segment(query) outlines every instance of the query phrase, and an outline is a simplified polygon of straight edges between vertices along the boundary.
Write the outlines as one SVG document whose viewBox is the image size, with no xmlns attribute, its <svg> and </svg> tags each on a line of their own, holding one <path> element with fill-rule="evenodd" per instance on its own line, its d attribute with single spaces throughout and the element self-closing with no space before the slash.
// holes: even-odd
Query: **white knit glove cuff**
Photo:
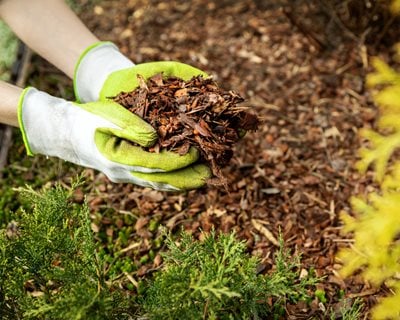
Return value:
<svg viewBox="0 0 400 320">
<path fill-rule="evenodd" d="M 38 154 L 53 156 L 81 165 L 93 167 L 89 162 L 91 158 L 102 157 L 98 151 L 94 143 L 94 133 L 97 128 L 104 127 L 121 129 L 109 121 L 101 117 L 90 113 L 80 108 L 75 104 L 60 98 L 55 97 L 31 87 L 27 87 L 24 91 L 20 99 L 19 111 L 19 121 L 25 144 L 29 155 Z"/>
<path fill-rule="evenodd" d="M 121 53 L 117 47 L 117 46 L 110 42 L 101 42 L 93 45 L 86 49 L 80 58 L 75 69 L 74 82 L 74 89 L 77 101 L 80 102 L 85 102 L 98 101 L 100 92 L 104 83 L 110 74 L 115 71 L 128 68 L 134 66 L 134 63 Z"/>
</svg>

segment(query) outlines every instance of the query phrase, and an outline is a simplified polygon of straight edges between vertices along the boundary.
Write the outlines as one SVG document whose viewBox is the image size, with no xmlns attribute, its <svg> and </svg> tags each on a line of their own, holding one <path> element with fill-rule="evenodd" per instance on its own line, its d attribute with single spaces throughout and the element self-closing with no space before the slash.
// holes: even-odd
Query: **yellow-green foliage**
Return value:
<svg viewBox="0 0 400 320">
<path fill-rule="evenodd" d="M 400 0 L 393 0 L 391 6 L 391 11 L 395 14 L 399 14 L 400 12 Z"/>
<path fill-rule="evenodd" d="M 400 234 L 400 160 L 393 155 L 400 146 L 400 74 L 385 63 L 378 59 L 373 59 L 373 65 L 376 71 L 367 77 L 367 84 L 377 90 L 373 97 L 380 109 L 380 117 L 377 123 L 379 132 L 369 129 L 362 130 L 361 135 L 369 141 L 369 148 L 364 148 L 359 151 L 361 159 L 356 166 L 363 173 L 370 167 L 374 168 L 376 181 L 380 183 L 380 190 L 369 194 L 366 198 L 360 196 L 351 198 L 352 207 L 356 217 L 343 213 L 342 217 L 345 232 L 353 232 L 355 241 L 353 247 L 339 252 L 339 258 L 345 263 L 341 273 L 346 277 L 360 269 L 364 279 L 377 286 L 385 283 L 395 292 L 392 296 L 382 299 L 372 312 L 373 319 L 400 319 L 400 280 L 398 276 L 400 272 L 400 243 L 398 239 Z M 400 6 L 400 1 L 396 1 L 396 5 Z M 400 46 L 398 46 L 398 53 L 400 56 Z"/>
<path fill-rule="evenodd" d="M 368 139 L 371 145 L 369 149 L 365 148 L 360 150 L 361 159 L 356 166 L 361 172 L 365 172 L 370 165 L 374 166 L 376 173 L 376 179 L 381 183 L 386 173 L 388 161 L 393 153 L 400 145 L 400 74 L 391 68 L 386 63 L 376 58 L 371 62 L 375 68 L 376 72 L 371 74 L 367 78 L 367 84 L 371 87 L 379 85 L 384 85 L 385 87 L 374 95 L 374 99 L 380 107 L 381 115 L 378 122 L 378 127 L 386 134 L 381 134 L 370 129 L 365 129 L 361 130 L 361 134 L 364 138 Z"/>
</svg>

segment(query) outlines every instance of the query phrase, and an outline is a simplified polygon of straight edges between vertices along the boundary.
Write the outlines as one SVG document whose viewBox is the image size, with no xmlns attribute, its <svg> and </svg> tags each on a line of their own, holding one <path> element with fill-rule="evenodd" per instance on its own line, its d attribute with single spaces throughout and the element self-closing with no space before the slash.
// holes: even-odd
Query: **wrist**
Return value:
<svg viewBox="0 0 400 320">
<path fill-rule="evenodd" d="M 99 94 L 104 83 L 110 74 L 115 71 L 128 68 L 134 66 L 134 63 L 121 53 L 117 47 L 117 46 L 110 42 L 99 42 L 87 48 L 81 55 L 75 68 L 74 77 L 74 90 L 77 101 L 82 102 L 97 101 L 99 98 Z"/>
<path fill-rule="evenodd" d="M 0 82 L 0 122 L 6 124 L 13 126 L 18 127 L 17 111 L 18 101 L 19 103 L 19 98 L 22 92 L 21 88 L 11 84 L 1 81 Z"/>
</svg>

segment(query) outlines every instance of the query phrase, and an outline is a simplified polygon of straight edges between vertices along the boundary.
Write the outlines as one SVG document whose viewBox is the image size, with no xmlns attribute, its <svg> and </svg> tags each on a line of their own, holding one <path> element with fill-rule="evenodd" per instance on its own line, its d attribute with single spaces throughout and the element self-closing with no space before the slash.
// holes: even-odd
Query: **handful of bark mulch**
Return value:
<svg viewBox="0 0 400 320">
<path fill-rule="evenodd" d="M 157 143 L 147 150 L 155 152 L 165 148 L 183 155 L 188 152 L 191 146 L 196 147 L 200 152 L 202 160 L 209 164 L 215 177 L 208 182 L 215 185 L 227 185 L 220 169 L 227 165 L 233 154 L 232 147 L 240 138 L 240 134 L 250 130 L 256 130 L 259 124 L 258 116 L 247 112 L 245 108 L 237 106 L 244 99 L 232 91 L 223 91 L 211 78 L 195 77 L 188 81 L 174 77 L 166 78 L 161 74 L 157 74 L 146 81 L 143 77 L 139 76 L 139 87 L 131 92 L 122 92 L 112 99 L 151 124 L 157 131 L 159 139 Z"/>
</svg>

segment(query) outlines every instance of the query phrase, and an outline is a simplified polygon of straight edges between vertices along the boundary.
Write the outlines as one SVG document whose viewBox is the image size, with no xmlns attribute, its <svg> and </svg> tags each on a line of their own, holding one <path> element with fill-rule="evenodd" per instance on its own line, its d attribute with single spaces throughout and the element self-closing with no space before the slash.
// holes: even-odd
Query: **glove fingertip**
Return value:
<svg viewBox="0 0 400 320">
<path fill-rule="evenodd" d="M 147 181 L 149 184 L 156 185 L 161 185 L 168 186 L 172 187 L 171 190 L 175 189 L 175 191 L 186 191 L 200 188 L 206 185 L 208 179 L 212 177 L 211 169 L 204 164 L 197 164 L 180 170 L 168 172 L 157 172 L 151 173 L 135 172 L 131 172 L 131 175 L 136 178 Z"/>
<path fill-rule="evenodd" d="M 158 138 L 156 131 L 154 129 L 151 131 L 139 131 L 135 132 L 133 137 L 132 140 L 138 144 L 143 147 L 150 147 L 154 145 L 157 142 Z"/>
</svg>

